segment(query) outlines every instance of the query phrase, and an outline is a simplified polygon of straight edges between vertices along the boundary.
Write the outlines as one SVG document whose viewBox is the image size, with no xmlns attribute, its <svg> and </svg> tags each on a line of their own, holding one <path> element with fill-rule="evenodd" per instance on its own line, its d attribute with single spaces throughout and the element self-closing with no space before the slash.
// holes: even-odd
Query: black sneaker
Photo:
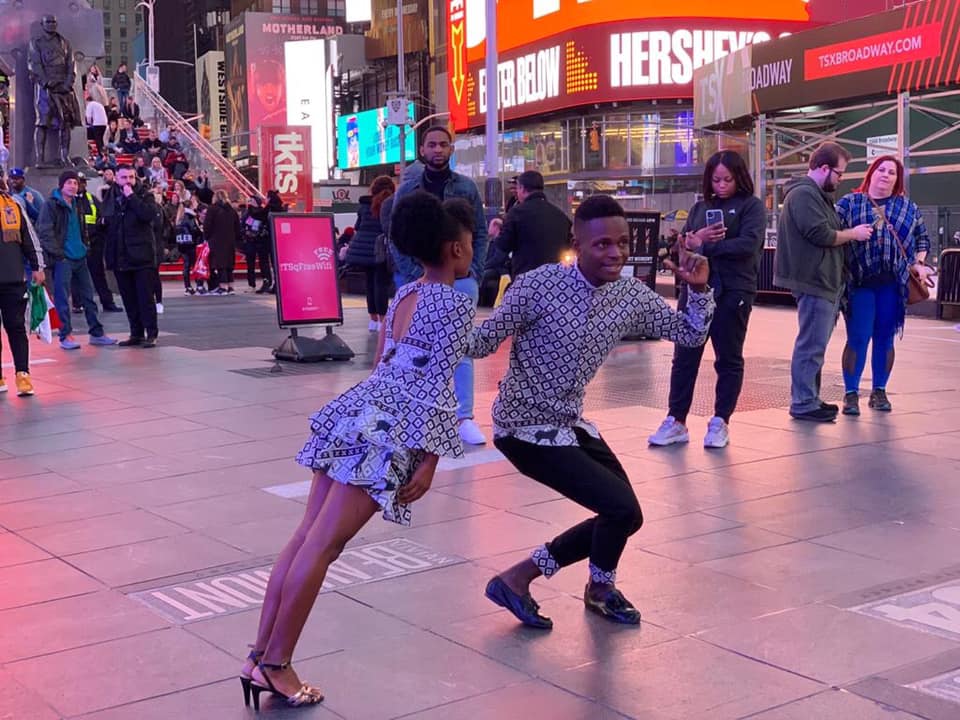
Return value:
<svg viewBox="0 0 960 720">
<path fill-rule="evenodd" d="M 860 416 L 859 400 L 859 396 L 857 392 L 847 392 L 844 397 L 844 401 L 842 413 L 848 416 Z"/>
<path fill-rule="evenodd" d="M 795 419 L 803 421 L 820 422 L 835 422 L 838 412 L 837 406 L 827 407 L 822 406 L 814 410 L 803 413 L 791 413 L 791 416 Z"/>
<path fill-rule="evenodd" d="M 124 309 L 116 305 L 112 305 L 104 307 L 104 312 L 115 313 L 119 313 L 124 312 Z"/>
<path fill-rule="evenodd" d="M 130 337 L 125 340 L 121 341 L 117 343 L 119 347 L 131 347 L 138 346 L 142 345 L 144 341 L 143 338 L 135 337 Z"/>
<path fill-rule="evenodd" d="M 146 349 L 155 348 L 157 345 L 157 337 L 148 337 L 142 342 L 141 347 Z"/>
<path fill-rule="evenodd" d="M 821 409 L 825 409 L 830 410 L 835 413 L 839 412 L 840 409 L 838 405 L 821 401 L 820 406 Z"/>
<path fill-rule="evenodd" d="M 892 406 L 886 394 L 884 389 L 876 389 L 872 391 L 869 401 L 869 407 L 877 411 L 888 412 L 892 411 Z"/>
<path fill-rule="evenodd" d="M 622 594 L 619 590 L 612 586 L 598 598 L 591 597 L 591 584 L 587 584 L 584 595 L 585 608 L 613 622 L 622 624 L 637 625 L 641 620 L 641 614 Z"/>
</svg>

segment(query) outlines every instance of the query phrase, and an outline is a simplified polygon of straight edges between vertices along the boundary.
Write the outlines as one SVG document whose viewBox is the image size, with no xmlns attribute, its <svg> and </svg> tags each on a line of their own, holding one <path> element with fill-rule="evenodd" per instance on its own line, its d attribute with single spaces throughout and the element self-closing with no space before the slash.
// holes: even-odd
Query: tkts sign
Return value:
<svg viewBox="0 0 960 720">
<path fill-rule="evenodd" d="M 457 129 L 483 124 L 489 86 L 499 89 L 500 107 L 508 120 L 586 104 L 658 98 L 692 98 L 693 70 L 744 47 L 812 26 L 807 3 L 802 0 L 729 0 L 722 2 L 699 0 L 647 0 L 643 3 L 620 0 L 513 0 L 498 5 L 498 77 L 492 81 L 487 78 L 483 60 L 485 31 L 482 0 L 447 0 L 449 27 L 449 93 L 452 119 Z"/>
<path fill-rule="evenodd" d="M 261 189 L 266 190 L 275 189 L 291 210 L 310 212 L 313 208 L 311 141 L 311 128 L 303 126 L 284 126 L 282 127 L 261 127 Z"/>
</svg>

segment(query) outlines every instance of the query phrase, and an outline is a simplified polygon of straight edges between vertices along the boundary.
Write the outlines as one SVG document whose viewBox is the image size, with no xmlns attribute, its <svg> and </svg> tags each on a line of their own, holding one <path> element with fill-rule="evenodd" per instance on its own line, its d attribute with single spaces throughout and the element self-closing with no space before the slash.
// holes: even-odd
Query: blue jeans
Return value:
<svg viewBox="0 0 960 720">
<path fill-rule="evenodd" d="M 838 308 L 838 300 L 829 300 L 813 295 L 797 293 L 796 297 L 798 309 L 799 330 L 793 351 L 791 367 L 791 402 L 790 413 L 794 415 L 813 411 L 819 408 L 821 402 L 820 395 L 820 376 L 824 361 L 825 352 L 836 323 Z"/>
<path fill-rule="evenodd" d="M 885 389 L 892 369 L 894 342 L 902 299 L 901 288 L 897 281 L 875 288 L 858 287 L 852 290 L 848 311 L 844 314 L 847 333 L 847 344 L 844 350 L 843 369 L 845 392 L 857 392 L 866 362 L 868 345 L 872 341 L 872 385 L 874 389 Z"/>
<path fill-rule="evenodd" d="M 94 299 L 94 286 L 85 257 L 79 260 L 63 259 L 56 262 L 54 266 L 54 303 L 60 322 L 59 337 L 61 341 L 72 334 L 71 307 L 71 286 L 77 291 L 83 306 L 89 334 L 94 337 L 104 336 L 104 330 L 98 316 L 98 309 Z"/>
<path fill-rule="evenodd" d="M 474 373 L 473 360 L 465 357 L 454 370 L 454 387 L 455 395 L 458 401 L 457 418 L 460 420 L 474 418 Z M 455 290 L 468 296 L 476 308 L 479 298 L 479 284 L 473 277 L 466 277 L 455 281 L 453 286 Z"/>
</svg>

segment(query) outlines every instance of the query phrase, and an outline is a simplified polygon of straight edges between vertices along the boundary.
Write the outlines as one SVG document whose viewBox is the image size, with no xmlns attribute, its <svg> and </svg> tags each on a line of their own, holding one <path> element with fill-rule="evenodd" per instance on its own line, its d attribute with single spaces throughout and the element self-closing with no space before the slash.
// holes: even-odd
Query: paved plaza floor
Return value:
<svg viewBox="0 0 960 720">
<path fill-rule="evenodd" d="M 525 629 L 482 596 L 488 578 L 587 513 L 518 473 L 489 445 L 442 465 L 430 493 L 414 507 L 414 525 L 404 529 L 374 517 L 332 570 L 299 645 L 295 662 L 301 676 L 327 691 L 323 706 L 294 710 L 266 700 L 263 717 L 454 720 L 733 720 L 885 720 L 960 719 L 960 336 L 952 324 L 909 318 L 890 388 L 894 411 L 814 426 L 791 421 L 786 412 L 795 314 L 789 307 L 755 309 L 747 344 L 747 380 L 728 449 L 708 452 L 700 444 L 712 403 L 712 351 L 707 350 L 687 446 L 651 450 L 645 440 L 664 417 L 672 346 L 664 342 L 625 343 L 616 349 L 588 393 L 587 412 L 625 463 L 647 522 L 629 543 L 620 568 L 620 587 L 644 614 L 641 627 L 617 627 L 583 611 L 584 565 L 534 583 L 534 594 L 556 623 L 552 633 Z M 374 345 L 360 302 L 350 298 L 342 336 L 357 353 L 355 361 L 271 369 L 269 349 L 281 340 L 270 298 L 243 294 L 232 298 L 170 298 L 161 321 L 161 346 L 155 350 L 88 347 L 71 353 L 32 341 L 36 398 L 0 397 L 0 719 L 248 719 L 236 674 L 253 636 L 270 564 L 301 515 L 310 476 L 291 459 L 308 434 L 307 415 L 368 373 Z M 503 352 L 476 365 L 478 420 L 490 432 L 490 406 L 507 358 Z M 842 323 L 828 352 L 824 395 L 839 399 Z M 107 331 L 125 338 L 123 317 L 108 316 Z"/>
</svg>

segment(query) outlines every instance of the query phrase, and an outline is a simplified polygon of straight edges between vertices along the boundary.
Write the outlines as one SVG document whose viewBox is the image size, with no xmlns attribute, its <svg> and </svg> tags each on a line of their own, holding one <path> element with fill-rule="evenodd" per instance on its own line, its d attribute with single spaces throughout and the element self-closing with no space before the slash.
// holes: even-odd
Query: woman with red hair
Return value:
<svg viewBox="0 0 960 720">
<path fill-rule="evenodd" d="M 874 159 L 859 189 L 839 200 L 838 211 L 846 227 L 872 223 L 874 230 L 869 242 L 849 244 L 847 258 L 849 278 L 844 316 L 847 332 L 847 342 L 843 354 L 843 374 L 845 386 L 843 415 L 859 415 L 859 385 L 866 363 L 868 345 L 872 342 L 871 364 L 872 372 L 872 390 L 868 406 L 875 410 L 889 412 L 892 406 L 886 394 L 886 387 L 894 361 L 894 337 L 903 330 L 908 292 L 909 266 L 915 267 L 923 278 L 933 273 L 924 263 L 930 242 L 919 208 L 904 195 L 904 167 L 897 157 L 886 155 Z"/>
</svg>

